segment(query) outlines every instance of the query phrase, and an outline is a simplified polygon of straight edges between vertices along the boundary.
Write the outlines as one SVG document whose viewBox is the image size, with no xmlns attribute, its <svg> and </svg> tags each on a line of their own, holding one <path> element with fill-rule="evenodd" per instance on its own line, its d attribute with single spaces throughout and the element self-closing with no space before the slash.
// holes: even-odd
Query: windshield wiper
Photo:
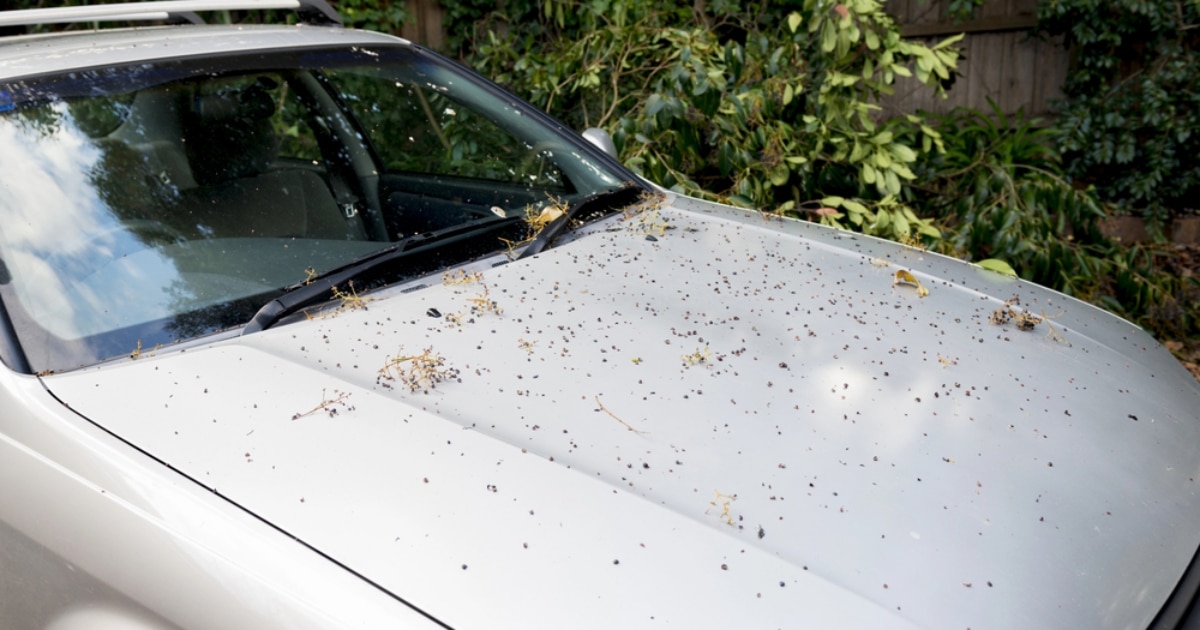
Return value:
<svg viewBox="0 0 1200 630">
<path fill-rule="evenodd" d="M 547 224 L 530 242 L 516 259 L 520 260 L 539 253 L 549 246 L 566 228 L 571 222 L 589 212 L 603 212 L 611 209 L 630 205 L 638 201 L 644 191 L 642 187 L 632 184 L 626 184 L 621 187 L 591 195 L 579 201 L 568 209 L 564 214 Z"/>
<path fill-rule="evenodd" d="M 381 250 L 342 266 L 327 271 L 302 283 L 286 287 L 283 294 L 262 306 L 242 329 L 242 336 L 267 329 L 282 319 L 303 309 L 332 299 L 332 290 L 365 273 L 449 239 L 495 228 L 501 224 L 514 223 L 521 217 L 512 216 L 503 218 L 488 218 L 406 238 Z M 589 196 L 570 207 L 564 214 L 548 224 L 532 239 L 517 259 L 529 257 L 545 249 L 575 220 L 590 212 L 602 212 L 636 203 L 644 190 L 636 185 L 631 184 Z"/>
<path fill-rule="evenodd" d="M 243 328 L 241 334 L 246 335 L 267 329 L 282 319 L 307 307 L 333 299 L 332 290 L 364 274 L 412 254 L 427 250 L 431 246 L 459 236 L 467 236 L 474 232 L 489 231 L 502 224 L 515 223 L 520 217 L 482 219 L 431 232 L 409 236 L 383 249 L 336 268 L 328 270 L 301 283 L 285 287 L 283 294 L 263 305 Z"/>
</svg>

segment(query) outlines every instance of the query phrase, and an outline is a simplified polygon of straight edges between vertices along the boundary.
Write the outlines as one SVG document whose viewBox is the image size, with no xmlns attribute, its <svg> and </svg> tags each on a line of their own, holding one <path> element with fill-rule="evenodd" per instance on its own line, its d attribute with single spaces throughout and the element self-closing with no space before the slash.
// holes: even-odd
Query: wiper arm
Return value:
<svg viewBox="0 0 1200 630">
<path fill-rule="evenodd" d="M 588 212 L 603 211 L 632 204 L 638 200 L 644 191 L 642 187 L 632 184 L 627 184 L 618 188 L 594 194 L 584 198 L 571 207 L 561 216 L 547 224 L 529 243 L 517 258 L 519 260 L 539 253 L 549 246 L 566 228 L 572 221 Z"/>
<path fill-rule="evenodd" d="M 241 334 L 244 335 L 265 330 L 283 318 L 311 305 L 327 301 L 333 297 L 331 293 L 334 288 L 369 269 L 406 253 L 403 248 L 391 247 L 372 257 L 326 273 L 303 284 L 291 286 L 279 297 L 263 305 L 243 328 Z"/>
<path fill-rule="evenodd" d="M 440 241 L 482 230 L 493 228 L 499 224 L 516 222 L 517 217 L 482 219 L 431 232 L 409 236 L 379 251 L 308 279 L 304 282 L 286 287 L 284 293 L 275 299 L 263 305 L 243 328 L 241 334 L 246 335 L 267 329 L 285 317 L 310 306 L 331 300 L 333 289 L 365 273 L 422 250 Z"/>
</svg>

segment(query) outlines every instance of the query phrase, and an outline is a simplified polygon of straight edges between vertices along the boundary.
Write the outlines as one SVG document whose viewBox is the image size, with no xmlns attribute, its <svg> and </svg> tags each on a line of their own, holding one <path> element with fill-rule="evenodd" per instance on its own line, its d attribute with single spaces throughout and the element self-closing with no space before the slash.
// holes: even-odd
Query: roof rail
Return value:
<svg viewBox="0 0 1200 630">
<path fill-rule="evenodd" d="M 234 10 L 294 9 L 303 23 L 322 25 L 343 25 L 340 16 L 325 0 L 155 0 L 146 2 L 130 2 L 114 4 L 31 9 L 0 12 L 0 26 L 109 21 L 159 21 L 203 23 L 195 13 L 202 12 Z"/>
</svg>

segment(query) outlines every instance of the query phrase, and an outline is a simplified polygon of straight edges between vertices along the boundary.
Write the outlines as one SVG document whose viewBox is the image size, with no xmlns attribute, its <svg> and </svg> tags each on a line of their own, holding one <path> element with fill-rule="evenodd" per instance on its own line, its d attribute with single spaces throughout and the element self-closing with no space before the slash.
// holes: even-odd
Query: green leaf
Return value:
<svg viewBox="0 0 1200 630">
<path fill-rule="evenodd" d="M 917 231 L 921 234 L 932 238 L 939 239 L 942 237 L 941 232 L 928 221 L 921 221 L 917 224 L 918 226 Z"/>
<path fill-rule="evenodd" d="M 976 263 L 981 268 L 1008 276 L 1016 277 L 1018 273 L 1006 262 L 1000 259 L 988 258 L 990 259 L 981 260 Z"/>
<path fill-rule="evenodd" d="M 863 162 L 861 166 L 861 176 L 864 183 L 869 185 L 874 184 L 878 181 L 878 173 L 876 169 L 868 163 Z"/>
<path fill-rule="evenodd" d="M 733 149 L 731 144 L 726 142 L 721 144 L 718 153 L 718 167 L 722 176 L 727 176 L 733 171 Z"/>
<path fill-rule="evenodd" d="M 941 50 L 950 46 L 964 39 L 966 33 L 959 33 L 952 36 L 933 46 L 933 50 Z"/>
<path fill-rule="evenodd" d="M 786 184 L 790 176 L 790 171 L 786 163 L 781 163 L 772 168 L 768 176 L 771 183 L 778 187 Z"/>
<path fill-rule="evenodd" d="M 890 164 L 889 168 L 899 176 L 908 180 L 913 180 L 917 177 L 906 165 L 896 162 Z"/>
<path fill-rule="evenodd" d="M 797 12 L 792 12 L 787 19 L 789 31 L 794 34 L 802 24 L 803 18 L 801 14 Z"/>
<path fill-rule="evenodd" d="M 891 170 L 884 171 L 884 177 L 886 184 L 886 190 L 889 194 L 896 195 L 900 194 L 901 190 L 900 182 L 895 172 Z"/>
<path fill-rule="evenodd" d="M 856 214 L 865 215 L 869 215 L 870 212 L 866 206 L 861 203 L 851 200 L 843 200 L 841 205 L 845 208 L 850 211 L 852 215 Z"/>
<path fill-rule="evenodd" d="M 654 117 L 663 107 L 665 103 L 661 95 L 657 93 L 653 93 L 648 98 L 645 105 L 645 109 L 647 117 Z"/>
<path fill-rule="evenodd" d="M 889 146 L 890 151 L 897 159 L 903 162 L 910 163 L 916 161 L 916 153 L 909 147 L 898 143 L 894 143 Z"/>
<path fill-rule="evenodd" d="M 821 35 L 821 50 L 825 53 L 831 53 L 835 48 L 837 43 L 836 38 L 836 32 L 831 22 L 826 22 L 822 28 Z"/>
<path fill-rule="evenodd" d="M 866 149 L 864 145 L 856 141 L 855 142 L 847 160 L 851 162 L 857 162 L 861 161 L 866 153 Z"/>
</svg>

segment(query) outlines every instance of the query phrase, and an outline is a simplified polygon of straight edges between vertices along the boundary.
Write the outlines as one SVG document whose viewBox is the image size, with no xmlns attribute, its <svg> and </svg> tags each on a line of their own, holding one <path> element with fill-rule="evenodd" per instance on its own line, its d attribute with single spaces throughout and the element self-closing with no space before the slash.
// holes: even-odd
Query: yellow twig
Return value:
<svg viewBox="0 0 1200 630">
<path fill-rule="evenodd" d="M 638 430 L 606 408 L 600 401 L 598 396 L 595 396 L 595 401 L 599 409 L 617 421 L 629 430 L 638 434 L 645 434 L 645 432 Z"/>
</svg>

